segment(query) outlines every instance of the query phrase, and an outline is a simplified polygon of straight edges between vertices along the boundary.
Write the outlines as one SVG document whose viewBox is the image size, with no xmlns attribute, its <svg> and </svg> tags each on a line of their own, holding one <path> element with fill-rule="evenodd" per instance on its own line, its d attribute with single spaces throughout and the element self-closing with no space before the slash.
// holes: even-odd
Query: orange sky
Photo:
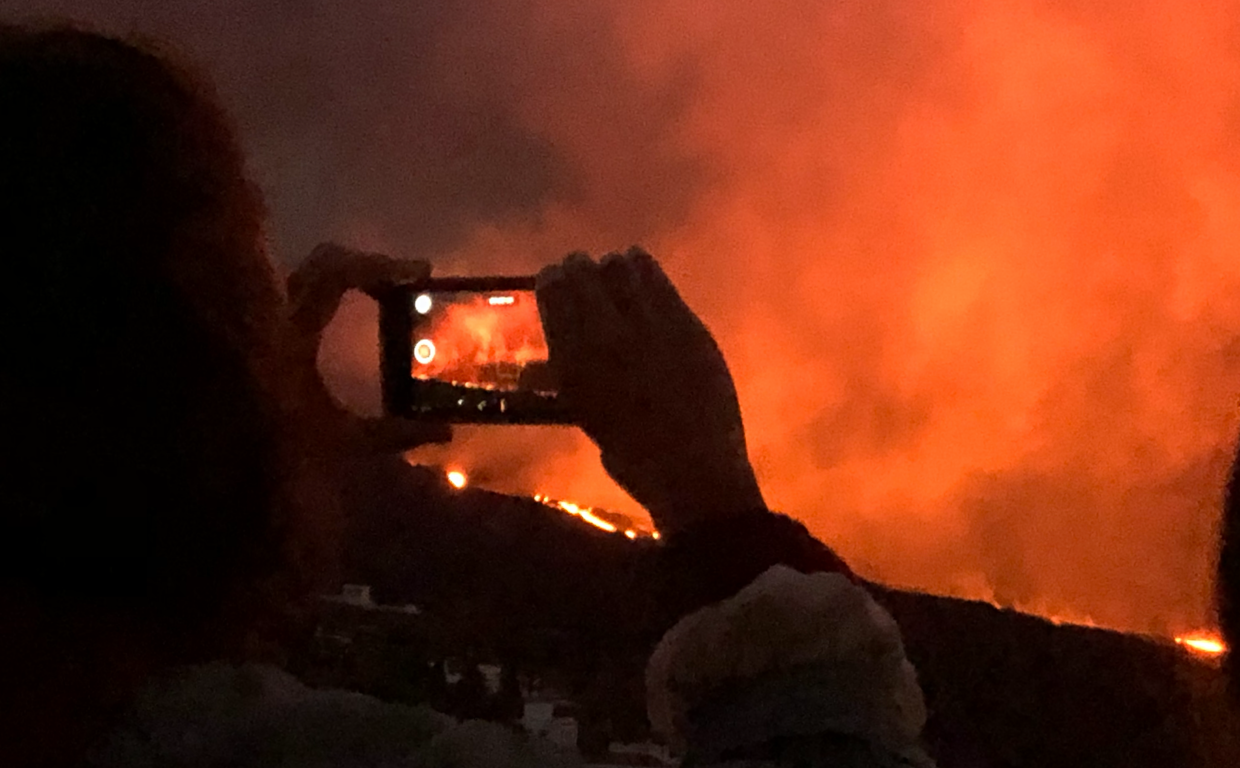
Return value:
<svg viewBox="0 0 1240 768">
<path fill-rule="evenodd" d="M 1132 629 L 1165 631 L 1207 622 L 1213 533 L 1240 391 L 1240 151 L 1240 52 L 1234 47 L 1236 4 L 1124 3 L 1113 11 L 1065 3 L 788 3 L 752 4 L 648 3 L 581 11 L 546 1 L 531 44 L 545 50 L 579 26 L 606 25 L 635 88 L 672 102 L 652 125 L 630 115 L 609 125 L 617 104 L 589 66 L 571 68 L 577 50 L 523 63 L 526 86 L 558 72 L 555 82 L 518 93 L 518 114 L 578 162 L 581 192 L 530 219 L 481 227 L 442 261 L 470 273 L 508 266 L 493 254 L 554 254 L 584 245 L 598 250 L 627 245 L 630 231 L 663 259 L 691 302 L 717 332 L 738 380 L 754 460 L 772 504 L 806 521 L 869 575 L 936 591 L 980 596 Z M 490 431 L 469 435 L 451 453 L 495 476 L 494 485 L 623 506 L 583 441 L 549 430 L 494 441 Z M 676 220 L 627 226 L 632 202 L 648 188 L 671 198 Z M 688 158 L 682 169 L 649 161 L 648 152 Z M 687 201 L 660 189 L 683 183 L 693 192 Z M 522 459 L 530 442 L 545 450 L 536 460 Z"/>
<path fill-rule="evenodd" d="M 1214 529 L 1231 446 L 1240 428 L 1240 102 L 1240 1 L 1183 3 L 1172 0 L 719 0 L 709 3 L 680 0 L 444 0 L 438 3 L 254 4 L 238 0 L 12 0 L 13 13 L 58 13 L 169 39 L 210 73 L 238 122 L 271 208 L 274 255 L 288 265 L 327 237 L 434 261 L 439 274 L 527 273 L 575 248 L 602 251 L 641 242 L 657 255 L 718 336 L 738 380 L 754 460 L 771 504 L 802 519 L 868 576 L 1141 630 L 1180 630 L 1207 622 Z M 584 440 L 568 430 L 465 430 L 451 452 L 478 484 L 630 509 Z M 376 402 L 373 308 L 354 300 L 334 327 L 323 363 L 342 398 L 361 406 Z"/>
</svg>

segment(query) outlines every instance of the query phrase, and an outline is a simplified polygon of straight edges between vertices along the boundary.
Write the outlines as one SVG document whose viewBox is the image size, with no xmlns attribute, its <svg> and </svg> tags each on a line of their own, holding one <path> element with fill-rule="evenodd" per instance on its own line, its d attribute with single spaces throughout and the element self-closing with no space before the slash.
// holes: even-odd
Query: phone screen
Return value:
<svg viewBox="0 0 1240 768">
<path fill-rule="evenodd" d="M 410 417 L 459 423 L 572 424 L 572 419 L 558 400 L 558 387 L 548 363 L 548 350 L 533 288 L 533 277 L 503 278 L 435 278 L 418 290 L 408 289 L 391 294 L 381 302 L 381 342 L 384 352 L 384 402 L 389 413 Z"/>
<path fill-rule="evenodd" d="M 548 351 L 533 291 L 425 291 L 410 295 L 411 329 L 411 377 L 424 381 L 433 380 L 460 386 L 510 392 L 524 391 L 554 394 L 555 388 L 546 365 Z"/>
</svg>

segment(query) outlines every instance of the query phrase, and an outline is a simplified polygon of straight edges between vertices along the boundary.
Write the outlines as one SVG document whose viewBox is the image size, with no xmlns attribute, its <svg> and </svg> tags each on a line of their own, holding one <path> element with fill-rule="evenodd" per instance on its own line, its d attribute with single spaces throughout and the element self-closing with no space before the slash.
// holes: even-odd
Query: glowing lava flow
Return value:
<svg viewBox="0 0 1240 768">
<path fill-rule="evenodd" d="M 1210 634 L 1200 633 L 1196 634 L 1175 637 L 1175 642 L 1193 652 L 1203 655 L 1213 657 L 1221 655 L 1227 651 L 1227 647 L 1219 637 Z"/>
<path fill-rule="evenodd" d="M 1228 648 L 1219 635 L 1205 630 L 1184 635 L 1173 636 L 1174 642 L 1182 647 L 1188 652 L 1201 657 L 1216 658 L 1227 652 Z M 1067 625 L 1081 627 L 1098 628 L 1101 626 L 1086 616 L 1074 616 L 1070 617 L 1059 615 L 1036 606 L 1020 605 L 1005 606 L 991 599 L 987 601 L 1001 609 L 1008 608 L 1025 614 L 1042 616 L 1057 626 Z"/>
<path fill-rule="evenodd" d="M 537 501 L 547 506 L 580 518 L 584 521 L 602 530 L 612 533 L 620 532 L 621 528 L 616 524 L 599 516 L 593 508 L 582 506 L 572 502 L 553 499 L 542 494 L 532 497 Z M 658 531 L 650 531 L 634 527 L 627 527 L 623 527 L 623 535 L 630 540 L 636 540 L 640 538 L 651 538 L 657 540 L 661 537 Z M 613 515 L 613 516 L 623 520 L 625 518 Z"/>
<path fill-rule="evenodd" d="M 553 499 L 544 495 L 534 495 L 534 500 L 551 508 L 562 511 L 579 518 L 593 526 L 610 533 L 621 532 L 621 527 L 597 514 L 593 507 L 584 507 L 572 502 Z M 647 537 L 657 540 L 661 537 L 658 531 L 651 531 L 629 526 L 627 519 L 617 515 L 608 515 L 614 518 L 624 521 L 623 535 L 630 540 Z M 445 473 L 446 482 L 455 489 L 464 489 L 468 484 L 468 476 L 462 470 L 450 470 Z"/>
<path fill-rule="evenodd" d="M 559 509 L 580 518 L 594 526 L 609 532 L 617 532 L 616 526 L 596 516 L 591 508 L 583 507 L 571 502 L 554 500 L 542 495 L 534 495 L 534 499 L 550 507 Z"/>
<path fill-rule="evenodd" d="M 550 508 L 559 510 L 576 517 L 600 529 L 610 533 L 620 532 L 620 528 L 615 524 L 598 516 L 592 507 L 584 507 L 570 501 L 558 500 L 539 494 L 532 496 L 534 500 Z M 1194 654 L 1211 658 L 1217 657 L 1227 652 L 1227 646 L 1218 635 L 1204 632 L 1174 637 L 1174 642 Z M 647 537 L 658 541 L 662 535 L 656 530 L 648 530 L 626 527 L 622 533 L 629 541 Z M 1049 620 L 1057 625 L 1065 624 L 1089 627 L 1097 626 L 1091 619 L 1079 617 L 1048 616 Z M 455 489 L 463 489 L 468 483 L 468 476 L 460 470 L 451 470 L 446 473 L 446 481 Z M 1037 615 L 1044 612 L 1014 605 L 1015 610 Z M 992 600 L 991 604 L 1001 608 L 1005 607 Z"/>
</svg>

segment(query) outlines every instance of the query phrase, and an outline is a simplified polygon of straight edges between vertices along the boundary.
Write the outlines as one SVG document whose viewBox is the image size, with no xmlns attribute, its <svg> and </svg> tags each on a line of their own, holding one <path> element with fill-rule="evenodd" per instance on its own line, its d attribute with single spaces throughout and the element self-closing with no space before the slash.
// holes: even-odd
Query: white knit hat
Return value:
<svg viewBox="0 0 1240 768">
<path fill-rule="evenodd" d="M 761 704 L 762 718 L 738 718 L 725 738 L 739 740 L 833 733 L 858 737 L 895 753 L 915 752 L 927 712 L 914 668 L 906 658 L 896 621 L 864 590 L 839 573 L 803 574 L 784 566 L 774 566 L 733 597 L 690 614 L 666 633 L 647 666 L 648 714 L 654 727 L 682 749 L 689 740 L 694 713 L 719 709 L 709 705 L 721 695 L 744 690 L 746 696 L 766 697 Z M 781 700 L 794 706 L 771 719 Z"/>
</svg>

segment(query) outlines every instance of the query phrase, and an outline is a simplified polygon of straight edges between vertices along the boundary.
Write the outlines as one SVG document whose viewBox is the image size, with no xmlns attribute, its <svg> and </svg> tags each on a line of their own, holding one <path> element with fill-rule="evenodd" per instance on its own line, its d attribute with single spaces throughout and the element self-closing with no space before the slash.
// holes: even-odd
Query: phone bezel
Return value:
<svg viewBox="0 0 1240 768">
<path fill-rule="evenodd" d="M 389 286 L 374 296 L 379 305 L 380 367 L 383 407 L 387 415 L 444 423 L 475 424 L 518 424 L 571 425 L 575 422 L 557 398 L 541 406 L 535 411 L 527 411 L 514 407 L 502 412 L 493 409 L 482 412 L 468 407 L 448 412 L 424 413 L 417 409 L 414 378 L 410 375 L 412 355 L 412 297 L 419 293 L 530 291 L 535 290 L 535 278 L 531 276 L 490 276 L 486 277 L 450 277 L 434 278 L 415 284 L 400 284 Z"/>
</svg>

